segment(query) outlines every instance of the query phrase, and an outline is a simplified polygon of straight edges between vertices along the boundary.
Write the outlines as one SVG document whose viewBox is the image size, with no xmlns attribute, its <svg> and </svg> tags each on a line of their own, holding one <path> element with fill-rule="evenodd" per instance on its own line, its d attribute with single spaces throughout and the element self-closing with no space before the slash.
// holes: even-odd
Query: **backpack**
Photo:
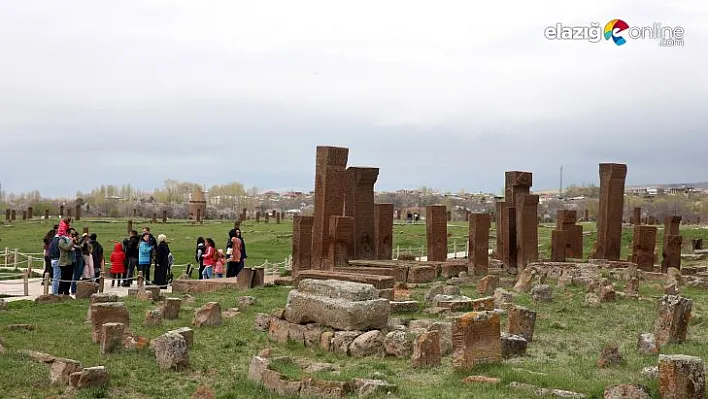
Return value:
<svg viewBox="0 0 708 399">
<path fill-rule="evenodd" d="M 59 242 L 60 238 L 58 237 L 53 237 L 49 244 L 48 251 L 50 259 L 59 259 L 60 255 L 59 246 Z"/>
</svg>

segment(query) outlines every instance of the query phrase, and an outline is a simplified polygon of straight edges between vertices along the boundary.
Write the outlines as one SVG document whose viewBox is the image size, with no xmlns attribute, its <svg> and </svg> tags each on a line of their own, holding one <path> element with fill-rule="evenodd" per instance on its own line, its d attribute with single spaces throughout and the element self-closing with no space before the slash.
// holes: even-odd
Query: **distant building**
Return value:
<svg viewBox="0 0 708 399">
<path fill-rule="evenodd" d="M 188 204 L 189 219 L 192 220 L 200 219 L 205 219 L 206 217 L 207 202 L 203 192 L 197 188 L 192 194 Z"/>
</svg>

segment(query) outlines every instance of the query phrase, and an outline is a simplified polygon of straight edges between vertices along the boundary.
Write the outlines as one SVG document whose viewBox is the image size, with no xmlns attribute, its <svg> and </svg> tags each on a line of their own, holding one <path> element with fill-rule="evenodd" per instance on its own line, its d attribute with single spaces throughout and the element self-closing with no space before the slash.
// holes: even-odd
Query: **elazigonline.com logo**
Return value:
<svg viewBox="0 0 708 399">
<path fill-rule="evenodd" d="M 544 36 L 549 40 L 580 40 L 595 43 L 602 41 L 603 36 L 606 42 L 611 39 L 616 46 L 621 46 L 627 43 L 629 39 L 635 40 L 644 39 L 655 40 L 659 42 L 659 46 L 666 47 L 680 47 L 684 45 L 684 38 L 685 30 L 680 26 L 664 26 L 659 22 L 655 22 L 650 26 L 631 26 L 622 19 L 613 19 L 605 24 L 603 29 L 600 23 L 594 22 L 587 25 L 566 25 L 561 23 L 557 23 L 553 26 L 547 26 L 544 30 Z"/>
</svg>

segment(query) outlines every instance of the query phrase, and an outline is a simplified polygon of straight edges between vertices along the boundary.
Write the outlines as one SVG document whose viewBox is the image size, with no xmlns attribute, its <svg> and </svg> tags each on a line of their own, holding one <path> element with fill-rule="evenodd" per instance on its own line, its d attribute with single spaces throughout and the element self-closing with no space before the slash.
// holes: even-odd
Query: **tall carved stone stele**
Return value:
<svg viewBox="0 0 708 399">
<path fill-rule="evenodd" d="M 379 173 L 379 169 L 371 167 L 349 167 L 346 171 L 347 176 L 346 181 L 346 193 L 344 209 L 345 209 L 344 215 L 354 218 L 354 238 L 352 252 L 352 256 L 356 259 L 375 259 L 375 243 L 374 200 L 374 184 L 376 183 Z"/>
<path fill-rule="evenodd" d="M 340 147 L 318 146 L 316 157 L 315 190 L 314 212 L 312 230 L 312 240 L 311 263 L 313 269 L 328 269 L 327 261 L 330 247 L 330 216 L 343 216 L 346 170 L 348 158 L 348 149 Z"/>
<path fill-rule="evenodd" d="M 485 213 L 471 213 L 469 216 L 469 241 L 468 246 L 469 250 L 468 263 L 468 272 L 477 275 L 486 275 L 488 271 L 488 263 L 489 231 L 491 223 L 490 215 Z"/>
<path fill-rule="evenodd" d="M 682 217 L 680 216 L 667 216 L 665 220 L 664 236 L 663 240 L 661 269 L 665 274 L 669 267 L 673 267 L 679 269 L 681 268 L 681 258 L 682 236 L 679 234 L 680 224 Z"/>
<path fill-rule="evenodd" d="M 377 259 L 388 260 L 392 259 L 393 218 L 393 204 L 387 203 L 383 204 L 375 204 L 374 209 L 374 229 L 375 257 Z"/>
<path fill-rule="evenodd" d="M 312 216 L 306 216 L 296 215 L 293 219 L 293 231 L 292 254 L 292 275 L 297 276 L 300 271 L 303 270 L 311 269 L 312 232 L 313 218 Z"/>
<path fill-rule="evenodd" d="M 538 260 L 538 210 L 539 196 L 532 194 L 521 194 L 516 197 L 517 221 L 517 267 L 524 269 L 527 263 Z"/>
<path fill-rule="evenodd" d="M 331 216 L 329 224 L 330 231 L 329 234 L 329 243 L 330 247 L 327 262 L 327 269 L 332 270 L 338 266 L 347 266 L 352 254 L 354 230 L 354 218 L 346 216 Z"/>
<path fill-rule="evenodd" d="M 431 205 L 426 207 L 426 229 L 427 251 L 427 261 L 447 261 L 447 217 L 446 206 L 442 205 Z"/>
<path fill-rule="evenodd" d="M 532 173 L 520 171 L 507 171 L 505 174 L 505 196 L 502 208 L 502 230 L 503 238 L 502 260 L 506 268 L 511 272 L 515 273 L 518 263 L 518 244 L 521 234 L 518 229 L 517 222 L 520 216 L 523 220 L 523 215 L 518 216 L 521 212 L 517 207 L 517 200 L 523 195 L 529 194 L 532 183 Z M 500 234 L 498 229 L 497 234 Z"/>
<path fill-rule="evenodd" d="M 597 222 L 597 240 L 592 257 L 597 259 L 618 260 L 620 259 L 625 180 L 627 172 L 627 168 L 626 164 L 606 163 L 599 164 L 600 186 L 600 191 L 599 208 Z"/>
</svg>

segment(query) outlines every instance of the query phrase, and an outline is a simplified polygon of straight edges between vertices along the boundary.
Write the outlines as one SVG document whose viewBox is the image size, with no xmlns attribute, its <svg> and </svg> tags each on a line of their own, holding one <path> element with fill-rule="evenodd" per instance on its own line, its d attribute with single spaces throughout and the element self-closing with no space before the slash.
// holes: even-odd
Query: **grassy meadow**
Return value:
<svg viewBox="0 0 708 399">
<path fill-rule="evenodd" d="M 339 376 L 328 373 L 316 375 L 323 379 L 378 378 L 398 385 L 398 389 L 386 398 L 508 398 L 533 397 L 532 393 L 509 388 L 509 382 L 516 381 L 544 387 L 573 390 L 599 399 L 605 386 L 621 383 L 641 383 L 649 386 L 658 398 L 658 382 L 640 377 L 641 368 L 657 364 L 657 355 L 640 355 L 636 350 L 637 334 L 652 331 L 656 313 L 655 304 L 661 293 L 660 287 L 648 282 L 641 285 L 642 300 L 623 298 L 593 309 L 584 303 L 585 291 L 579 287 L 555 288 L 553 303 L 536 303 L 526 294 L 515 295 L 514 302 L 537 311 L 536 333 L 525 357 L 507 360 L 500 364 L 480 366 L 468 371 L 453 371 L 449 355 L 438 368 L 412 369 L 409 359 L 381 358 L 357 359 L 289 344 L 269 343 L 265 333 L 253 331 L 254 314 L 285 306 L 289 287 L 266 287 L 245 292 L 223 291 L 196 295 L 195 304 L 184 303 L 179 320 L 163 321 L 161 326 L 143 327 L 144 314 L 156 305 L 131 298 L 123 299 L 131 314 L 131 330 L 137 335 L 154 338 L 170 329 L 191 325 L 193 309 L 211 301 L 219 301 L 223 310 L 237 306 L 238 295 L 253 295 L 259 302 L 234 318 L 224 319 L 223 326 L 195 328 L 195 343 L 190 352 L 190 367 L 183 372 L 160 371 L 149 349 L 101 356 L 98 345 L 91 342 L 91 326 L 85 322 L 88 300 L 74 300 L 61 303 L 40 305 L 27 301 L 10 302 L 7 311 L 0 311 L 0 341 L 7 351 L 0 355 L 0 398 L 37 398 L 56 397 L 79 398 L 188 398 L 201 384 L 210 387 L 218 398 L 279 398 L 246 379 L 250 358 L 266 347 L 272 348 L 274 356 L 285 355 L 305 357 L 318 362 L 332 362 L 342 367 Z M 18 349 L 31 349 L 81 361 L 84 366 L 105 365 L 112 379 L 107 387 L 65 393 L 66 387 L 48 384 L 49 367 L 32 361 L 18 353 Z M 248 265 L 260 264 L 264 261 L 282 261 L 290 252 L 291 221 L 280 224 L 248 221 L 242 227 L 249 254 Z M 166 233 L 178 264 L 191 262 L 196 236 L 212 236 L 220 247 L 225 242 L 231 223 L 213 221 L 200 226 L 181 222 L 154 225 L 134 222 L 136 230 L 147 224 L 155 234 Z M 685 287 L 683 294 L 695 301 L 687 343 L 665 347 L 662 353 L 680 353 L 699 356 L 708 361 L 708 291 Z M 0 227 L 0 247 L 18 248 L 25 252 L 41 252 L 41 238 L 50 225 L 35 221 Z M 123 239 L 126 221 L 105 222 L 84 220 L 74 223 L 79 230 L 85 226 L 97 233 L 105 248 L 109 239 Z M 395 226 L 394 246 L 418 248 L 426 241 L 424 224 Z M 595 365 L 601 350 L 607 344 L 617 344 L 624 358 L 623 364 L 600 369 Z M 503 383 L 494 385 L 465 384 L 460 381 L 468 375 L 483 375 L 500 378 Z M 452 223 L 450 241 L 458 240 L 462 251 L 467 230 L 465 223 Z M 539 230 L 542 257 L 547 254 L 551 227 L 541 226 Z M 685 240 L 696 237 L 708 237 L 707 230 L 690 227 L 681 230 Z M 10 331 L 5 326 L 13 323 L 28 323 L 36 325 L 35 331 Z M 430 283 L 410 289 L 411 297 L 421 301 Z M 392 317 L 446 319 L 442 316 L 419 314 L 392 314 Z M 623 256 L 629 255 L 631 227 L 624 230 Z M 461 287 L 463 295 L 476 298 L 475 285 Z M 594 233 L 585 237 L 586 255 L 594 240 Z M 300 372 L 284 366 L 284 372 L 297 376 Z M 616 280 L 617 291 L 622 290 L 624 283 Z M 585 230 L 592 231 L 594 226 L 586 223 Z M 502 315 L 502 330 L 507 319 Z"/>
</svg>

